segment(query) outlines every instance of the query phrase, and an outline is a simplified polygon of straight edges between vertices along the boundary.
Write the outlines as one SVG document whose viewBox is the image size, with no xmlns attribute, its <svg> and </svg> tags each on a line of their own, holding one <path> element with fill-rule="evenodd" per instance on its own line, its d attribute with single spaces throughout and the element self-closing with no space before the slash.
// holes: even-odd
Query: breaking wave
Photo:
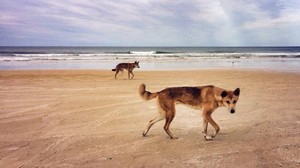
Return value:
<svg viewBox="0 0 300 168">
<path fill-rule="evenodd" d="M 57 61 L 80 60 L 126 60 L 130 59 L 147 60 L 190 60 L 213 59 L 240 59 L 263 58 L 300 58 L 300 47 L 0 47 L 0 62 L 7 61 Z"/>
</svg>

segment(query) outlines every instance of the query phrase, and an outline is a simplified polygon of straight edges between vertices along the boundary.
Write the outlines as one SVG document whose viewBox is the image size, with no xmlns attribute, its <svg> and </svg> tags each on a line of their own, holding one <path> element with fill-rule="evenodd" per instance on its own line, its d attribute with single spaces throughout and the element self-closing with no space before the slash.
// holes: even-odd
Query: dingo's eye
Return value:
<svg viewBox="0 0 300 168">
<path fill-rule="evenodd" d="M 234 100 L 233 103 L 234 104 L 238 101 Z"/>
<path fill-rule="evenodd" d="M 230 101 L 226 101 L 227 104 L 230 104 Z"/>
</svg>

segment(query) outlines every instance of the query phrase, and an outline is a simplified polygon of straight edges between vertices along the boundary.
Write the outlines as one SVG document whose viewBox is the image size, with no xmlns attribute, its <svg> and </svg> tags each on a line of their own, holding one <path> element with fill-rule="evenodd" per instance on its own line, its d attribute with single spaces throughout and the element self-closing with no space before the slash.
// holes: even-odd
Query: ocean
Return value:
<svg viewBox="0 0 300 168">
<path fill-rule="evenodd" d="M 181 69 L 185 70 L 190 69 L 230 68 L 249 69 L 259 69 L 285 71 L 300 72 L 300 47 L 6 47 L 2 46 L 0 49 L 0 70 L 26 70 L 67 69 L 94 69 L 109 70 L 115 66 L 118 62 L 127 62 L 140 61 L 141 70 L 164 70 Z"/>
</svg>

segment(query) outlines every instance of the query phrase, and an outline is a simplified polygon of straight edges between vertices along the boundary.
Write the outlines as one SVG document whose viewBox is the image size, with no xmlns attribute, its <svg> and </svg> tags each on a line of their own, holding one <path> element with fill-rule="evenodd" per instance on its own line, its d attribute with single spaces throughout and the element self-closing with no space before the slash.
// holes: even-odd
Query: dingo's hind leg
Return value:
<svg viewBox="0 0 300 168">
<path fill-rule="evenodd" d="M 164 129 L 168 135 L 169 135 L 171 139 L 178 139 L 178 137 L 174 137 L 170 130 L 169 129 L 171 123 L 174 118 L 174 115 L 171 115 L 166 117 L 166 122 L 164 126 Z"/>
<path fill-rule="evenodd" d="M 154 119 L 150 120 L 150 121 L 147 126 L 144 132 L 143 133 L 144 138 L 145 137 L 152 126 L 156 123 L 164 119 L 165 117 L 164 116 L 160 114 L 161 115 L 156 116 Z"/>
<path fill-rule="evenodd" d="M 176 139 L 179 137 L 174 137 L 173 135 L 169 129 L 171 123 L 175 116 L 175 105 L 173 101 L 171 100 L 167 100 L 161 99 L 164 101 L 160 101 L 160 106 L 162 111 L 164 112 L 166 120 L 164 127 L 165 132 L 169 135 L 171 139 Z"/>
</svg>

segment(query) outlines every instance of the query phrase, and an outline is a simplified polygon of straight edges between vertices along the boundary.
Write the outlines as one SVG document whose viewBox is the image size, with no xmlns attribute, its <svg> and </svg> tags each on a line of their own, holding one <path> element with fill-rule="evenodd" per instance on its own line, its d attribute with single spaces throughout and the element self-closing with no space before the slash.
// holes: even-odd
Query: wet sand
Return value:
<svg viewBox="0 0 300 168">
<path fill-rule="evenodd" d="M 48 70 L 42 71 L 26 70 L 22 71 L 0 70 L 0 167 L 126 167 L 300 167 L 300 74 L 249 70 L 219 70 L 204 70 L 180 71 L 176 70 L 164 71 L 147 71 L 135 70 L 135 79 L 127 80 L 127 74 L 120 75 L 118 80 L 114 80 L 114 75 L 112 71 L 92 70 Z M 225 108 L 220 108 L 214 112 L 213 117 L 221 129 L 217 137 L 212 141 L 205 141 L 202 132 L 202 122 L 201 111 L 192 109 L 181 105 L 177 105 L 177 114 L 171 125 L 170 130 L 180 139 L 172 140 L 163 130 L 164 121 L 154 125 L 146 137 L 142 137 L 142 132 L 149 121 L 157 114 L 156 100 L 144 101 L 139 97 L 137 90 L 141 83 L 145 83 L 149 91 L 157 91 L 172 86 L 193 86 L 210 84 L 229 89 L 241 88 L 241 94 L 236 113 L 231 115 Z M 214 129 L 209 125 L 208 131 L 212 133 Z"/>
</svg>

